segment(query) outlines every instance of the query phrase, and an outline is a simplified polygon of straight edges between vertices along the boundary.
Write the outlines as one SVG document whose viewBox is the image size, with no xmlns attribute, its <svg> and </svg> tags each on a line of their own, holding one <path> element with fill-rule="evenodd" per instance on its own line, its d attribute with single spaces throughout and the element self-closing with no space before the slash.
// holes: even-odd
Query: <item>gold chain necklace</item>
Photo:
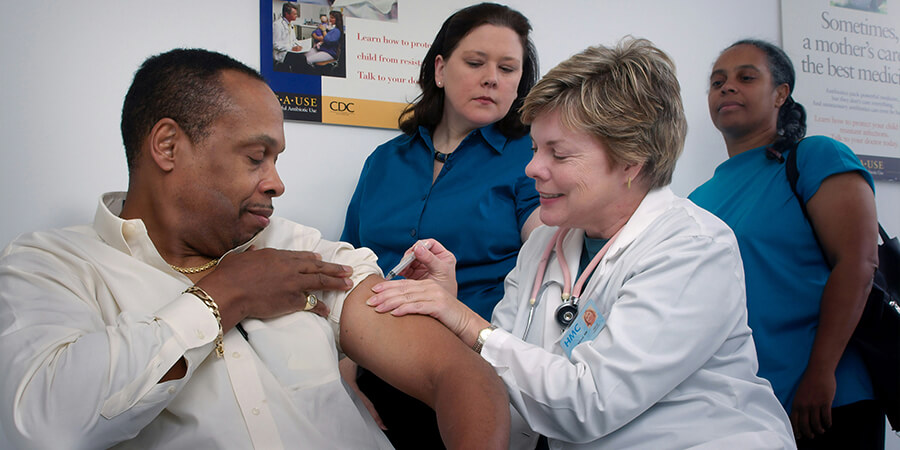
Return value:
<svg viewBox="0 0 900 450">
<path fill-rule="evenodd" d="M 185 268 L 169 264 L 172 269 L 180 273 L 185 274 L 194 274 L 202 272 L 207 270 L 217 265 L 219 261 L 219 258 L 216 258 L 200 266 L 193 267 L 189 267 Z"/>
</svg>

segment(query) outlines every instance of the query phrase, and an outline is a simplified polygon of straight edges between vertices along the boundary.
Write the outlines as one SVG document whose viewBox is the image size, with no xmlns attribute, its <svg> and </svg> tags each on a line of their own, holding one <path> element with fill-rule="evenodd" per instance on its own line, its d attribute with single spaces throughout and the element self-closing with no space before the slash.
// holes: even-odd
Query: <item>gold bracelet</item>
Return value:
<svg viewBox="0 0 900 450">
<path fill-rule="evenodd" d="M 215 350 L 217 357 L 222 358 L 224 354 L 223 336 L 224 336 L 220 313 L 217 304 L 201 287 L 194 285 L 185 290 L 184 293 L 189 293 L 194 295 L 200 299 L 208 308 L 216 319 L 218 326 L 218 334 L 214 342 L 215 346 Z"/>
</svg>

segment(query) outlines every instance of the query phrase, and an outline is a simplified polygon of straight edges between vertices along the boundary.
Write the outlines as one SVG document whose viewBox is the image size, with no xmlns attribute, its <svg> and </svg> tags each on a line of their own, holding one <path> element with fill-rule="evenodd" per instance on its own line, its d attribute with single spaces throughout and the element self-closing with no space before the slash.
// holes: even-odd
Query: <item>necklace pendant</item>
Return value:
<svg viewBox="0 0 900 450">
<path fill-rule="evenodd" d="M 450 155 L 450 153 L 444 153 L 436 151 L 434 153 L 434 160 L 441 163 L 445 163 Z"/>
</svg>

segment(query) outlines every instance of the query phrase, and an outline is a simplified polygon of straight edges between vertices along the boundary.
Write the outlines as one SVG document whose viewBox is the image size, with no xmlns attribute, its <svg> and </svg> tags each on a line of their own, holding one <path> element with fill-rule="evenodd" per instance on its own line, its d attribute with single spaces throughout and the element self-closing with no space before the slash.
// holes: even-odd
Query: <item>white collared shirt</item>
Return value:
<svg viewBox="0 0 900 450">
<path fill-rule="evenodd" d="M 218 324 L 206 306 L 193 295 L 181 293 L 193 283 L 185 276 L 172 270 L 156 251 L 141 220 L 123 220 L 117 217 L 124 199 L 123 192 L 103 195 L 93 225 L 21 235 L 0 256 L 0 398 L 0 448 L 289 448 L 391 448 L 389 443 L 366 411 L 348 391 L 338 375 L 339 319 L 346 293 L 315 292 L 332 310 L 327 320 L 311 313 L 300 312 L 265 321 L 250 319 L 243 321 L 247 340 L 235 328 L 224 335 L 225 358 L 219 359 L 212 350 Z M 324 260 L 353 266 L 353 283 L 380 272 L 373 252 L 321 239 L 319 231 L 274 217 L 269 226 L 254 239 L 231 252 L 242 252 L 248 245 L 320 252 Z M 182 355 L 188 364 L 186 377 L 158 384 L 159 380 Z"/>
</svg>

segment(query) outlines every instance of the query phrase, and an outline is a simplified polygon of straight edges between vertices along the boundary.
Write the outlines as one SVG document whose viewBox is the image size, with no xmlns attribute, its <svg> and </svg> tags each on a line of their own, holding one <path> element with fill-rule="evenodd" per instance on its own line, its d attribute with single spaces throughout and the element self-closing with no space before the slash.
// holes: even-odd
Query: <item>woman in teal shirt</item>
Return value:
<svg viewBox="0 0 900 450">
<path fill-rule="evenodd" d="M 400 115 L 402 135 L 378 147 L 367 159 L 347 212 L 342 240 L 374 250 L 386 274 L 419 239 L 435 238 L 456 254 L 459 298 L 484 317 L 490 319 L 494 306 L 503 296 L 503 279 L 514 266 L 522 242 L 540 222 L 536 210 L 539 200 L 533 181 L 523 172 L 532 155 L 528 127 L 521 122 L 518 110 L 538 76 L 536 52 L 529 38 L 531 27 L 525 16 L 505 6 L 485 3 L 459 10 L 445 21 L 422 63 L 419 82 L 423 94 Z M 371 401 L 387 428 L 386 434 L 397 448 L 432 448 L 441 446 L 433 413 L 428 408 L 363 371 L 358 384 Z"/>
<path fill-rule="evenodd" d="M 712 69 L 708 99 L 711 119 L 724 138 L 729 157 L 709 180 L 688 197 L 726 222 L 736 234 L 744 264 L 749 319 L 759 358 L 759 375 L 769 380 L 790 417 L 799 448 L 884 448 L 884 416 L 874 402 L 868 373 L 855 347 L 848 343 L 865 304 L 877 260 L 878 233 L 872 177 L 846 145 L 825 136 L 805 137 L 805 109 L 791 98 L 795 78 L 792 63 L 781 49 L 764 41 L 739 41 L 722 52 Z M 786 177 L 784 159 L 789 151 L 797 151 L 798 187 L 822 245 L 821 251 Z"/>
</svg>

